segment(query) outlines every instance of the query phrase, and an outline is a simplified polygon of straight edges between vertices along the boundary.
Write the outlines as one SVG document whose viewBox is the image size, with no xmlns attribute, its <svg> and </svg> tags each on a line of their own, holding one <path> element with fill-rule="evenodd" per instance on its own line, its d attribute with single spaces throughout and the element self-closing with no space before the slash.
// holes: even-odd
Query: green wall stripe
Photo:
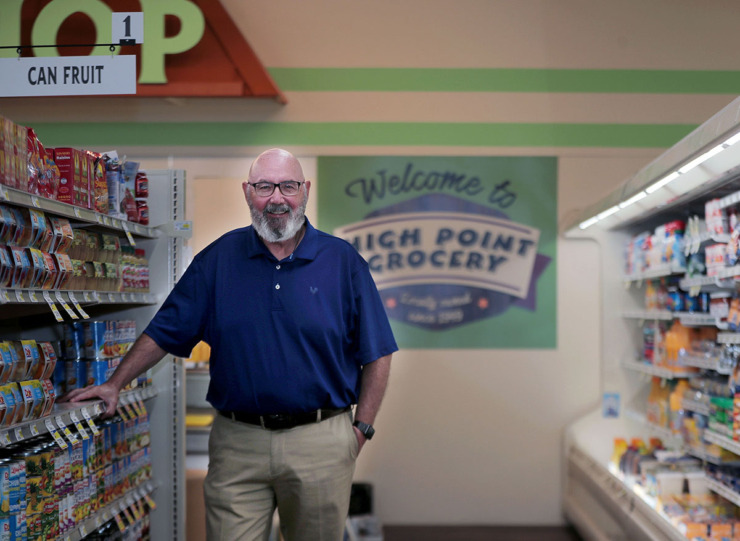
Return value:
<svg viewBox="0 0 740 541">
<path fill-rule="evenodd" d="M 299 123 L 184 122 L 180 123 L 32 123 L 40 139 L 47 146 L 65 146 L 90 147 L 131 145 L 142 146 L 258 146 L 266 145 L 375 146 L 420 146 L 527 147 L 669 147 L 695 129 L 696 125 L 674 124 L 659 125 L 649 124 L 581 124 L 503 123 Z"/>
<path fill-rule="evenodd" d="M 661 70 L 545 69 L 389 68 L 269 68 L 270 73 L 282 91 L 412 91 L 459 92 L 578 92 L 611 93 L 719 94 L 740 94 L 740 71 Z"/>
</svg>

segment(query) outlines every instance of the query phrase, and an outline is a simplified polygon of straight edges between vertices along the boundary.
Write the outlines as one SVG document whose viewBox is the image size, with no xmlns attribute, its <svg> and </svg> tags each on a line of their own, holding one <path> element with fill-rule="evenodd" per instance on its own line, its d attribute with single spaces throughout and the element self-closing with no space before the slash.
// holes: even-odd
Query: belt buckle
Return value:
<svg viewBox="0 0 740 541">
<path fill-rule="evenodd" d="M 290 423 L 290 416 L 283 414 L 269 414 L 260 416 L 260 421 L 262 428 L 269 429 L 286 429 L 291 428 L 296 425 Z"/>
</svg>

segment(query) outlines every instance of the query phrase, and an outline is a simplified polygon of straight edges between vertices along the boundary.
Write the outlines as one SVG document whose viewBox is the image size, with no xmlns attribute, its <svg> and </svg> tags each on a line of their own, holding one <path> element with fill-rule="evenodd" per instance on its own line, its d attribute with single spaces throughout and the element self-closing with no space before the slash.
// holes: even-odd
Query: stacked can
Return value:
<svg viewBox="0 0 740 541">
<path fill-rule="evenodd" d="M 103 320 L 99 321 L 75 322 L 64 325 L 64 364 L 64 374 L 61 368 L 55 372 L 54 376 L 58 394 L 90 385 L 100 385 L 109 379 L 136 338 L 136 323 L 132 320 Z"/>
</svg>

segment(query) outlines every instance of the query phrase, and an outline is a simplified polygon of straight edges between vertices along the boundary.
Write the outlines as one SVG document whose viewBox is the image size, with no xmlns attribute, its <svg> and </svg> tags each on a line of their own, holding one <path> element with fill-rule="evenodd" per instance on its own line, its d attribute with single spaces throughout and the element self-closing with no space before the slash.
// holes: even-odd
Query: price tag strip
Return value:
<svg viewBox="0 0 740 541">
<path fill-rule="evenodd" d="M 51 420 L 47 418 L 44 422 L 49 432 L 52 436 L 55 441 L 61 449 L 66 449 L 68 446 L 67 442 L 61 436 Z"/>
<path fill-rule="evenodd" d="M 23 441 L 24 440 L 24 436 L 21 427 L 18 427 L 14 429 L 14 435 L 17 442 Z"/>
<path fill-rule="evenodd" d="M 126 404 L 122 407 L 126 412 L 127 413 L 130 420 L 134 420 L 138 416 L 130 404 Z"/>
<path fill-rule="evenodd" d="M 128 520 L 129 524 L 133 524 L 135 522 L 134 518 L 128 508 L 122 503 L 119 506 L 119 507 L 127 520 Z"/>
<path fill-rule="evenodd" d="M 6 445 L 11 445 L 12 441 L 11 440 L 8 432 L 3 432 L 1 437 L 2 443 L 3 445 L 8 446 Z"/>
<path fill-rule="evenodd" d="M 150 494 L 146 493 L 145 495 L 144 493 L 144 499 L 151 510 L 155 510 L 157 506 L 153 499 L 151 498 Z"/>
<path fill-rule="evenodd" d="M 81 412 L 87 423 L 90 429 L 94 435 L 98 435 L 99 431 L 86 408 L 81 408 Z"/>
<path fill-rule="evenodd" d="M 123 221 L 122 224 L 122 228 L 126 235 L 128 241 L 131 246 L 133 247 L 137 246 L 133 236 L 130 231 L 127 222 Z"/>
<path fill-rule="evenodd" d="M 74 411 L 70 412 L 70 418 L 74 424 L 83 440 L 89 439 L 89 436 L 87 432 Z"/>
<path fill-rule="evenodd" d="M 22 292 L 23 291 L 17 290 L 16 289 L 15 294 L 16 300 L 20 303 L 24 303 L 26 302 Z"/>
<path fill-rule="evenodd" d="M 53 314 L 55 318 L 58 322 L 64 322 L 64 320 L 55 304 L 54 304 L 48 291 L 44 291 L 43 295 Z"/>
<path fill-rule="evenodd" d="M 55 291 L 55 296 L 58 302 L 72 319 L 75 320 L 79 319 L 79 316 L 72 309 L 59 291 Z"/>
<path fill-rule="evenodd" d="M 77 437 L 72 432 L 63 420 L 61 416 L 56 416 L 55 418 L 57 425 L 67 438 L 72 445 L 76 445 L 79 441 Z"/>
<path fill-rule="evenodd" d="M 77 311 L 83 319 L 89 319 L 90 317 L 83 309 L 72 292 L 69 292 L 68 295 L 70 301 L 74 306 Z"/>
<path fill-rule="evenodd" d="M 118 527 L 120 532 L 124 532 L 126 527 L 120 515 L 120 511 L 114 509 L 113 514 L 114 512 L 113 517 Z"/>
</svg>

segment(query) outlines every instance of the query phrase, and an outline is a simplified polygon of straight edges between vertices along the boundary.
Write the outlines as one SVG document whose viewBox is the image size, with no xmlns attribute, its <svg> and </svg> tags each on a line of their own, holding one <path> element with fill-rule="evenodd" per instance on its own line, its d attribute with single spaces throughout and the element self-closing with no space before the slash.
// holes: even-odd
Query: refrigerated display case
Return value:
<svg viewBox="0 0 740 541">
<path fill-rule="evenodd" d="M 704 472 L 696 481 L 736 505 L 740 505 L 740 492 L 717 481 L 705 472 L 716 459 L 704 446 L 698 448 L 688 445 L 679 428 L 652 423 L 646 411 L 652 381 L 665 386 L 703 374 L 721 379 L 734 370 L 736 359 L 726 353 L 726 345 L 740 342 L 740 333 L 734 332 L 725 319 L 702 310 L 673 305 L 668 310 L 646 305 L 646 287 L 661 280 L 675 285 L 677 298 L 706 299 L 712 293 L 728 296 L 736 295 L 740 266 L 727 263 L 700 274 L 693 264 L 708 246 L 728 246 L 731 231 L 708 230 L 705 214 L 710 200 L 725 215 L 740 199 L 740 98 L 730 104 L 560 230 L 565 239 L 599 243 L 599 268 L 583 270 L 601 275 L 601 348 L 590 361 L 600 364 L 603 403 L 568 427 L 564 445 L 566 478 L 563 502 L 565 514 L 587 539 L 686 539 L 686 524 L 665 513 L 654 494 L 621 473 L 612 460 L 616 438 L 661 438 L 664 444 L 696 458 Z M 652 258 L 651 265 L 628 266 L 628 246 L 640 233 L 651 232 L 675 220 L 691 223 L 680 243 L 671 248 L 680 250 L 679 257 Z M 665 341 L 659 342 L 656 352 L 645 347 L 646 330 L 673 326 L 712 329 L 716 336 L 711 352 L 682 348 L 674 360 L 666 350 Z M 739 454 L 740 446 L 731 433 L 724 435 L 705 429 L 703 444 Z M 682 401 L 681 411 L 696 411 L 697 418 L 708 413 L 707 405 Z M 704 221 L 700 224 L 693 219 L 697 216 Z"/>
</svg>

